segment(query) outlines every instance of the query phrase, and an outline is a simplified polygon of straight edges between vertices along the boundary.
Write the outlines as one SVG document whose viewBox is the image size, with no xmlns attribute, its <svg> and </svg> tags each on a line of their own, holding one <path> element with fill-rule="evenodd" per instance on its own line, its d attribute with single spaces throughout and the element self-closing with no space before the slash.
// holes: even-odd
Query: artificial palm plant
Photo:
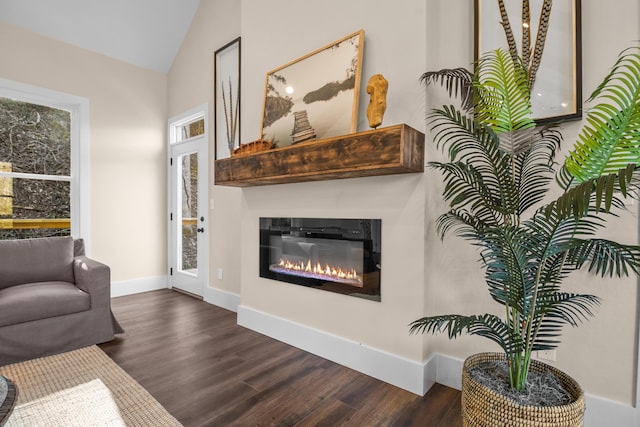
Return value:
<svg viewBox="0 0 640 427">
<path fill-rule="evenodd" d="M 557 348 L 563 325 L 576 326 L 591 315 L 599 302 L 598 296 L 563 292 L 561 284 L 570 273 L 583 267 L 602 276 L 625 276 L 639 271 L 640 247 L 600 238 L 596 235 L 623 205 L 621 198 L 634 195 L 637 189 L 635 172 L 640 162 L 640 46 L 622 51 L 611 72 L 589 98 L 600 102 L 587 113 L 586 122 L 573 149 L 556 173 L 554 160 L 562 138 L 557 126 L 537 126 L 531 115 L 531 109 L 528 71 L 519 58 L 501 49 L 486 54 L 478 63 L 474 74 L 462 69 L 424 73 L 423 80 L 443 84 L 452 96 L 461 95 L 463 107 L 445 106 L 434 111 L 430 118 L 434 142 L 448 154 L 448 162 L 430 162 L 429 166 L 442 174 L 444 181 L 443 195 L 451 209 L 437 219 L 437 229 L 442 238 L 451 233 L 469 240 L 479 248 L 489 292 L 493 300 L 504 306 L 504 315 L 438 315 L 421 318 L 411 323 L 410 332 L 446 332 L 450 338 L 456 338 L 464 332 L 485 337 L 497 343 L 506 354 L 512 387 L 518 390 L 525 388 L 533 351 Z M 554 177 L 563 195 L 544 204 Z"/>
</svg>

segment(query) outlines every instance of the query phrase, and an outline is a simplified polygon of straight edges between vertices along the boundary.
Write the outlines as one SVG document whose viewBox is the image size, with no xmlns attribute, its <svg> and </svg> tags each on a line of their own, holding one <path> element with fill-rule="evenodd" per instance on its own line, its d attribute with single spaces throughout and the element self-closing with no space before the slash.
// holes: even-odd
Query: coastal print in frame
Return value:
<svg viewBox="0 0 640 427">
<path fill-rule="evenodd" d="M 267 73 L 261 130 L 261 138 L 273 142 L 276 147 L 282 147 L 297 143 L 352 133 L 356 131 L 364 35 L 364 31 L 360 30 L 328 45 Z"/>
<path fill-rule="evenodd" d="M 548 31 L 532 91 L 532 100 L 533 118 L 539 123 L 580 119 L 582 115 L 581 48 L 581 0 L 564 0 L 552 2 L 551 11 L 548 17 Z M 508 47 L 505 31 L 502 24 L 499 0 L 475 0 L 475 53 L 476 61 L 482 54 L 495 49 Z M 531 51 L 535 48 L 536 36 L 541 20 L 543 0 L 529 0 L 530 10 L 529 22 L 523 22 L 522 2 L 503 0 L 504 7 L 520 54 L 522 54 L 523 28 L 529 27 Z"/>
<path fill-rule="evenodd" d="M 214 57 L 214 97 L 215 105 L 214 109 L 215 125 L 215 159 L 229 158 L 240 145 L 240 39 L 239 37 L 216 51 Z"/>
</svg>

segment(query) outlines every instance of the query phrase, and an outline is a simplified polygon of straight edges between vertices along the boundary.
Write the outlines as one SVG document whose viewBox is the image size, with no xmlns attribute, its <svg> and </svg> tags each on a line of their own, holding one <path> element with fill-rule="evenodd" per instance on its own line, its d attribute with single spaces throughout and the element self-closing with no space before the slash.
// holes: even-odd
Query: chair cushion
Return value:
<svg viewBox="0 0 640 427">
<path fill-rule="evenodd" d="M 91 305 L 89 294 L 76 287 L 73 283 L 56 281 L 52 282 L 39 282 L 13 286 L 0 290 L 0 327 L 20 323 L 63 315 L 89 310 Z"/>
<path fill-rule="evenodd" d="M 16 240 L 0 240 L 0 289 L 16 285 L 28 283 L 51 281 L 75 282 L 73 271 L 74 243 L 72 236 Z"/>
</svg>

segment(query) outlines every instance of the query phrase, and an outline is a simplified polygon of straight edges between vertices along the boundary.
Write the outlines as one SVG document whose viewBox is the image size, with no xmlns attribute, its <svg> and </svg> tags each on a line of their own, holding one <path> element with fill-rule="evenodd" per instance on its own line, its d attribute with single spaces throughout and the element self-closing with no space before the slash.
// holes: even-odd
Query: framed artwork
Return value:
<svg viewBox="0 0 640 427">
<path fill-rule="evenodd" d="M 277 148 L 301 142 L 352 133 L 356 131 L 361 74 L 364 31 L 360 30 L 328 45 L 267 73 L 266 79 L 261 128 L 261 139 L 271 141 Z"/>
<path fill-rule="evenodd" d="M 549 15 L 545 14 L 542 10 L 544 0 L 530 0 L 530 13 L 528 22 L 523 22 L 522 1 L 475 0 L 475 59 L 479 59 L 486 52 L 500 48 L 508 48 L 508 44 L 499 3 L 504 3 L 504 13 L 507 17 L 519 54 L 522 55 L 523 43 L 523 34 L 526 30 L 530 35 L 529 43 L 532 57 L 536 57 L 535 50 L 536 37 L 540 24 L 548 18 L 548 31 L 531 91 L 533 118 L 540 122 L 545 122 L 580 119 L 582 115 L 581 48 L 581 0 L 566 0 L 553 2 Z"/>
<path fill-rule="evenodd" d="M 240 37 L 239 37 L 214 52 L 214 98 L 215 106 L 214 110 L 215 124 L 215 159 L 223 159 L 231 156 L 240 145 Z"/>
</svg>

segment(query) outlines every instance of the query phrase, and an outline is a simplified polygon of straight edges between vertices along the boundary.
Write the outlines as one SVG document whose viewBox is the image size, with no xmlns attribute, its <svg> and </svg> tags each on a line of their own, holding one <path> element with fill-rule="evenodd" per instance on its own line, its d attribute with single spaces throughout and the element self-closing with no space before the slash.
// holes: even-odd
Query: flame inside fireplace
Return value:
<svg viewBox="0 0 640 427">
<path fill-rule="evenodd" d="M 347 270 L 327 264 L 323 265 L 319 262 L 312 264 L 311 260 L 303 261 L 290 261 L 282 257 L 278 263 L 270 266 L 270 270 L 274 272 L 322 280 L 327 280 L 351 285 L 359 287 L 363 286 L 361 278 L 353 268 Z"/>
</svg>

